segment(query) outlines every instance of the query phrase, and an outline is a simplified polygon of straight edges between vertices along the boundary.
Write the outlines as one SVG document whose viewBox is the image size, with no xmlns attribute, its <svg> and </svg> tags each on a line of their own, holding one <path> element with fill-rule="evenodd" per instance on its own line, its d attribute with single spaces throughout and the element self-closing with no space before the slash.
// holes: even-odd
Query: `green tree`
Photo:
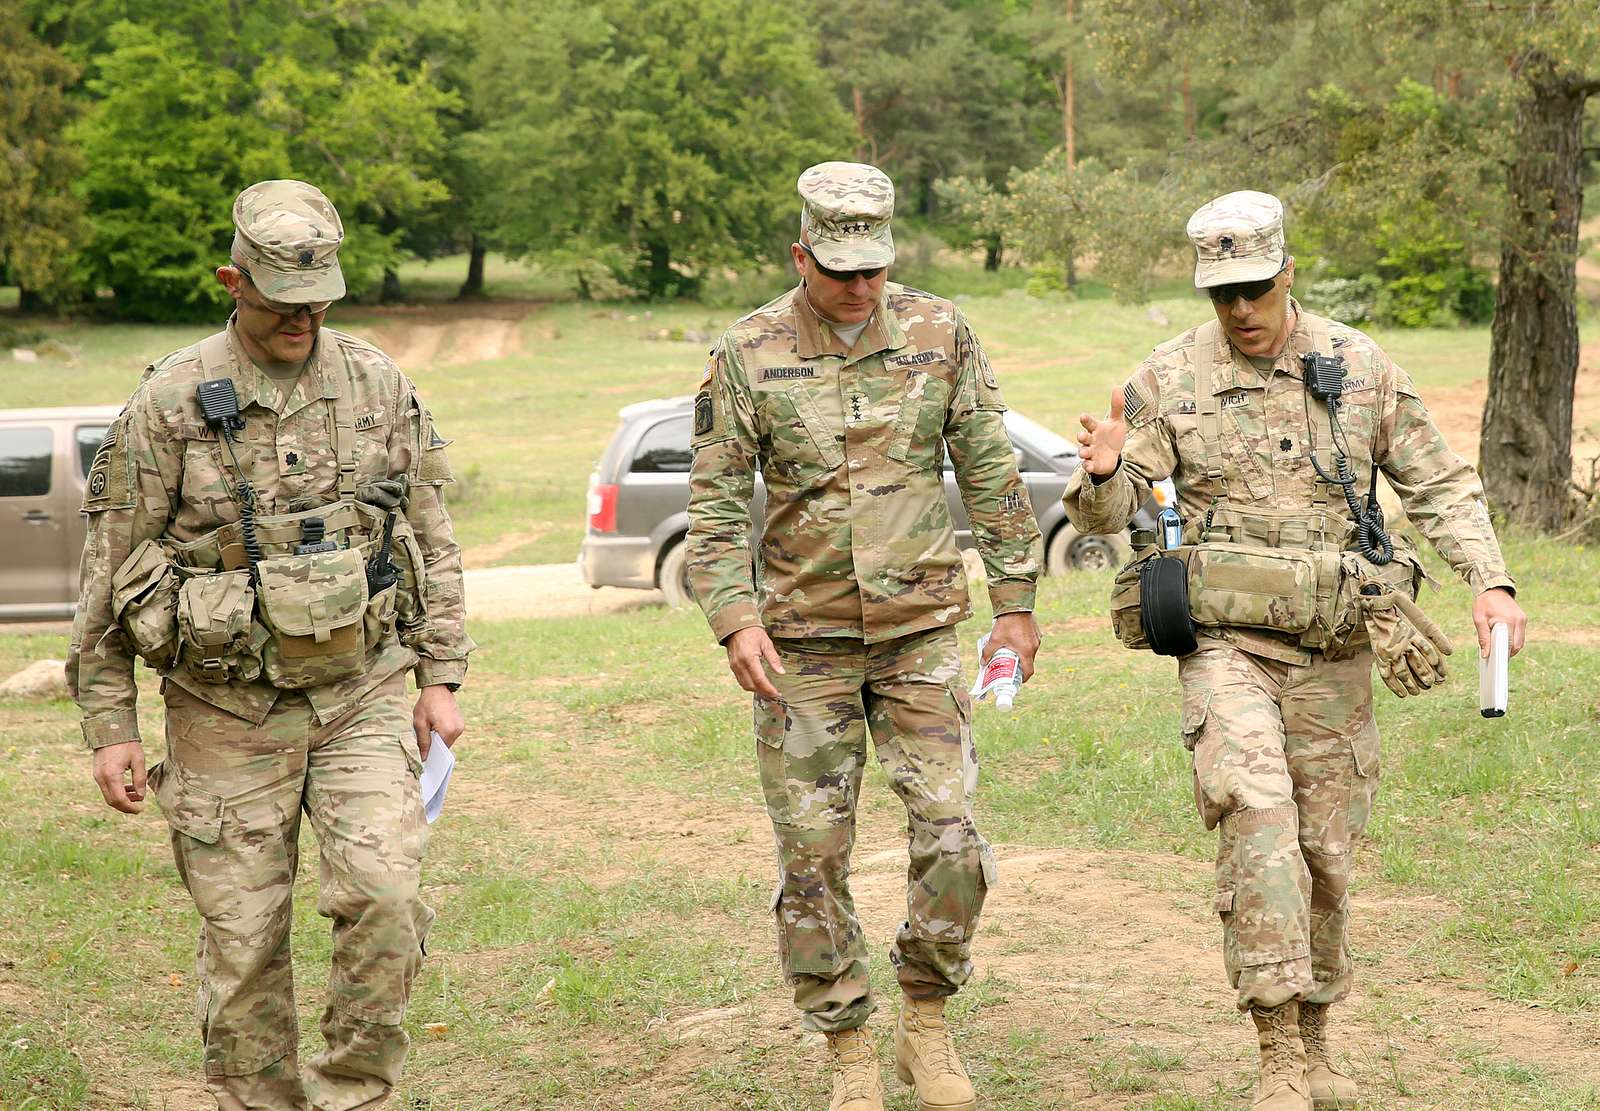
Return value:
<svg viewBox="0 0 1600 1111">
<path fill-rule="evenodd" d="M 24 308 L 36 308 L 66 296 L 71 290 L 70 260 L 84 232 L 80 203 L 70 189 L 83 164 L 79 152 L 65 139 L 64 130 L 74 111 L 64 91 L 76 78 L 76 69 L 61 54 L 33 37 L 17 0 L 0 0 L 0 90 L 0 148 L 8 155 L 0 158 L 0 273 L 21 288 Z"/>
<path fill-rule="evenodd" d="M 231 241 L 230 202 L 243 186 L 266 177 L 299 177 L 319 185 L 338 206 L 346 226 L 346 245 L 340 254 L 353 295 L 374 288 L 400 257 L 402 230 L 448 197 L 437 173 L 447 144 L 441 117 L 459 98 L 439 86 L 427 58 L 418 56 L 415 16 L 434 0 L 378 6 L 347 0 L 314 7 L 291 0 L 260 0 L 252 5 L 182 4 L 176 9 L 148 0 L 61 0 L 39 16 L 46 34 L 67 36 L 67 50 L 85 60 L 87 110 L 73 132 L 88 158 L 89 169 L 77 185 L 90 210 L 93 232 L 79 259 L 79 271 L 91 287 L 115 290 L 114 310 L 134 318 L 171 319 L 212 317 L 222 295 L 210 275 Z"/>
<path fill-rule="evenodd" d="M 596 4 L 549 0 L 534 4 L 497 0 L 484 7 L 475 74 L 474 109 L 489 123 L 472 138 L 471 153 L 487 192 L 481 206 L 489 232 L 510 254 L 538 256 L 583 276 L 585 266 L 604 265 L 629 288 L 652 298 L 690 291 L 710 270 L 776 259 L 798 213 L 793 181 L 808 163 L 849 155 L 850 120 L 838 106 L 793 11 L 766 0 L 604 0 Z"/>
</svg>

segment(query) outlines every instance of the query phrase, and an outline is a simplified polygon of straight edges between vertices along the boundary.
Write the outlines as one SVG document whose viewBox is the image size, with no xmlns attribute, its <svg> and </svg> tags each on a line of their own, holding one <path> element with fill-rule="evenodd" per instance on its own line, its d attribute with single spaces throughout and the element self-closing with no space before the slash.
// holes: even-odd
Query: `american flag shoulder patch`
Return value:
<svg viewBox="0 0 1600 1111">
<path fill-rule="evenodd" d="M 1126 420 L 1132 420 L 1146 408 L 1146 400 L 1131 381 L 1125 385 L 1123 392 L 1124 402 L 1124 416 Z"/>
</svg>

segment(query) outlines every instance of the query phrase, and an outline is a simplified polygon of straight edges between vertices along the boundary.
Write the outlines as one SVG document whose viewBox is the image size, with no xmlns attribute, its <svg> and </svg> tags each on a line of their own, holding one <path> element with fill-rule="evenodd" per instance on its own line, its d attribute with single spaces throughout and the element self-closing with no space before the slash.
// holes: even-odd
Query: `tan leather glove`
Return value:
<svg viewBox="0 0 1600 1111">
<path fill-rule="evenodd" d="M 1453 654 L 1453 646 L 1447 635 L 1408 597 L 1390 588 L 1374 594 L 1363 593 L 1360 598 L 1363 616 L 1376 658 L 1379 674 L 1386 686 L 1400 698 L 1418 694 L 1444 681 L 1446 672 L 1443 656 Z"/>
</svg>

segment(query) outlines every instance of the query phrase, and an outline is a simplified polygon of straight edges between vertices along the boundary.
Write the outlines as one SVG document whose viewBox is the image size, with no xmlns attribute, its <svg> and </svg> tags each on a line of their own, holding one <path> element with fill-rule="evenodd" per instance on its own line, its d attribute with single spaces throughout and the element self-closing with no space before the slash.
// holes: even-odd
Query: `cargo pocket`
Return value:
<svg viewBox="0 0 1600 1111">
<path fill-rule="evenodd" d="M 237 680 L 252 681 L 260 675 L 260 642 L 254 622 L 255 592 L 246 569 L 202 575 L 183 582 L 178 592 L 179 659 L 192 679 L 206 683 L 225 683 Z"/>
<path fill-rule="evenodd" d="M 758 396 L 759 414 L 773 443 L 764 465 L 801 489 L 823 484 L 845 462 L 839 437 L 823 418 L 814 398 L 806 386 L 796 385 L 780 392 L 768 392 Z"/>
<path fill-rule="evenodd" d="M 891 460 L 912 463 L 921 470 L 930 460 L 941 442 L 950 389 L 945 379 L 923 371 L 912 371 L 908 376 L 888 455 Z"/>
<path fill-rule="evenodd" d="M 135 654 L 159 671 L 168 670 L 175 661 L 178 650 L 178 605 L 179 573 L 176 565 L 166 550 L 156 540 L 150 539 L 140 544 L 113 574 L 111 596 L 113 618 L 123 630 Z"/>
<path fill-rule="evenodd" d="M 199 790 L 183 768 L 165 759 L 150 770 L 147 781 L 153 784 L 156 800 L 173 832 L 203 844 L 214 845 L 220 841 L 224 804 L 223 797 Z"/>
<path fill-rule="evenodd" d="M 1351 848 L 1363 837 L 1376 796 L 1380 779 L 1381 743 L 1375 719 L 1369 718 L 1350 739 L 1355 775 L 1350 788 L 1348 804 L 1347 832 Z"/>
<path fill-rule="evenodd" d="M 1207 830 L 1215 829 L 1222 817 L 1224 800 L 1212 797 L 1205 787 L 1211 763 L 1217 758 L 1213 745 L 1201 745 L 1214 691 L 1207 688 L 1192 687 L 1184 690 L 1182 697 L 1181 730 L 1184 745 L 1192 754 L 1192 785 L 1197 812 Z"/>
<path fill-rule="evenodd" d="M 352 677 L 364 671 L 367 646 L 364 621 L 369 602 L 364 559 L 358 549 L 342 549 L 330 552 L 282 557 L 262 561 L 257 566 L 261 616 L 271 635 L 263 659 L 267 680 L 280 689 L 303 689 Z"/>
</svg>

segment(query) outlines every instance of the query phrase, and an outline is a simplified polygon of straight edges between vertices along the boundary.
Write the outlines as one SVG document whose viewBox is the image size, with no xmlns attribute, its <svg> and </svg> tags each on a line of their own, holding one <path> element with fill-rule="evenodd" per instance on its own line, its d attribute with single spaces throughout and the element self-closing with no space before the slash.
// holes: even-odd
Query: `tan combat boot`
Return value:
<svg viewBox="0 0 1600 1111">
<path fill-rule="evenodd" d="M 1310 1095 L 1316 1111 L 1347 1111 L 1358 1106 L 1358 1088 L 1356 1081 L 1334 1064 L 1330 1054 L 1327 1036 L 1327 1004 L 1303 1003 L 1300 1007 L 1298 1024 L 1305 1050 Z"/>
<path fill-rule="evenodd" d="M 1298 1028 L 1298 1003 L 1291 1001 L 1274 1008 L 1252 1008 L 1251 1014 L 1258 1031 L 1260 1051 L 1260 1073 L 1251 1111 L 1312 1111 L 1306 1072 L 1306 1055 Z"/>
<path fill-rule="evenodd" d="M 827 1033 L 827 1039 L 833 1060 L 834 1072 L 832 1096 L 828 1111 L 884 1111 L 882 1088 L 878 1061 L 873 1043 L 862 1027 Z"/>
<path fill-rule="evenodd" d="M 949 1028 L 944 1017 L 945 999 L 915 1000 L 905 996 L 894 1036 L 894 1053 L 897 1078 L 914 1088 L 920 1111 L 974 1111 L 976 1104 L 974 1090 L 954 1047 Z"/>
</svg>

